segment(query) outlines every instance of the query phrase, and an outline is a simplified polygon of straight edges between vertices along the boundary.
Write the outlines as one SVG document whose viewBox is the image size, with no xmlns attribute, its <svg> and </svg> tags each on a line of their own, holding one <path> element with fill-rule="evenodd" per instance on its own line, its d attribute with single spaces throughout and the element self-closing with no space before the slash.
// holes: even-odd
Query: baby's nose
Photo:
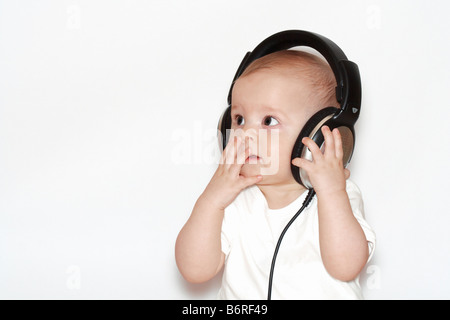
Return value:
<svg viewBox="0 0 450 320">
<path fill-rule="evenodd" d="M 244 130 L 244 136 L 245 140 L 252 141 L 256 141 L 257 139 L 257 131 L 254 129 L 253 128 L 249 128 L 249 129 Z"/>
<path fill-rule="evenodd" d="M 248 129 L 244 131 L 244 137 L 246 150 L 248 147 L 249 151 L 254 153 L 257 152 L 257 144 L 258 138 L 257 131 L 253 129 Z"/>
</svg>

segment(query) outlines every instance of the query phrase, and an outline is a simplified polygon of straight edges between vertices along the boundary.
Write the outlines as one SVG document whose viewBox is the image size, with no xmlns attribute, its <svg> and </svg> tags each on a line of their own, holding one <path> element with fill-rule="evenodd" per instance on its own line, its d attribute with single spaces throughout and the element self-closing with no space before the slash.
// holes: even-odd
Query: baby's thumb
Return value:
<svg viewBox="0 0 450 320">
<path fill-rule="evenodd" d="M 304 168 L 309 166 L 307 165 L 311 162 L 307 160 L 302 158 L 296 158 L 292 160 L 292 164 L 300 168 Z"/>
<path fill-rule="evenodd" d="M 258 176 L 247 177 L 243 178 L 243 188 L 246 188 L 255 184 L 261 181 L 263 177 L 261 176 L 263 175 L 256 175 Z"/>
</svg>

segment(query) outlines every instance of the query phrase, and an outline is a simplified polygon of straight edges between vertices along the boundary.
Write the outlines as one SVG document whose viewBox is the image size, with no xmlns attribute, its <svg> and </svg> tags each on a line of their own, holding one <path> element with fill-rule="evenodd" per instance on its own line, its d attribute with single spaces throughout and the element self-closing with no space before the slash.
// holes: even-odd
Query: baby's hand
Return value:
<svg viewBox="0 0 450 320">
<path fill-rule="evenodd" d="M 293 159 L 292 164 L 299 167 L 303 168 L 308 174 L 310 181 L 318 195 L 330 193 L 338 191 L 345 191 L 346 185 L 346 179 L 348 179 L 350 175 L 349 170 L 345 169 L 343 165 L 343 152 L 341 135 L 338 129 L 334 129 L 332 133 L 328 127 L 323 125 L 322 130 L 325 140 L 325 150 L 323 154 L 320 149 L 312 139 L 306 137 L 302 139 L 302 143 L 312 152 L 313 161 L 300 158 Z"/>
<path fill-rule="evenodd" d="M 245 149 L 245 143 L 243 142 L 241 137 L 230 137 L 230 140 L 223 152 L 219 166 L 202 195 L 203 199 L 214 205 L 217 208 L 223 210 L 235 199 L 242 190 L 263 180 L 261 175 L 249 177 L 245 177 L 240 174 L 241 169 L 245 162 L 245 160 L 248 155 L 248 149 Z"/>
</svg>

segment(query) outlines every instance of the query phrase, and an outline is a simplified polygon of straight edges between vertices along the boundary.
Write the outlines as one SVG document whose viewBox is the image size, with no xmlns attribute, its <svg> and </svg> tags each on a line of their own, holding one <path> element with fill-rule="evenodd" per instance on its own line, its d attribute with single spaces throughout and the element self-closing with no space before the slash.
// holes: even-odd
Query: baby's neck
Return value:
<svg viewBox="0 0 450 320">
<path fill-rule="evenodd" d="M 307 189 L 295 182 L 291 184 L 273 185 L 257 185 L 265 197 L 269 208 L 272 209 L 278 209 L 283 208 L 290 204 L 302 194 L 305 190 Z"/>
</svg>

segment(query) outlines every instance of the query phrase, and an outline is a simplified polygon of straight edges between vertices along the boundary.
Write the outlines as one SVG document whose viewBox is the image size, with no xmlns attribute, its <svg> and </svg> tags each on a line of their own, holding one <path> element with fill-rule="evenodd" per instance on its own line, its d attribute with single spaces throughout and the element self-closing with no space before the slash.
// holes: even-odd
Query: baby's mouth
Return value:
<svg viewBox="0 0 450 320">
<path fill-rule="evenodd" d="M 255 155 L 251 155 L 247 157 L 245 161 L 246 164 L 256 164 L 260 162 L 262 162 L 262 158 L 258 157 L 260 156 Z"/>
</svg>

